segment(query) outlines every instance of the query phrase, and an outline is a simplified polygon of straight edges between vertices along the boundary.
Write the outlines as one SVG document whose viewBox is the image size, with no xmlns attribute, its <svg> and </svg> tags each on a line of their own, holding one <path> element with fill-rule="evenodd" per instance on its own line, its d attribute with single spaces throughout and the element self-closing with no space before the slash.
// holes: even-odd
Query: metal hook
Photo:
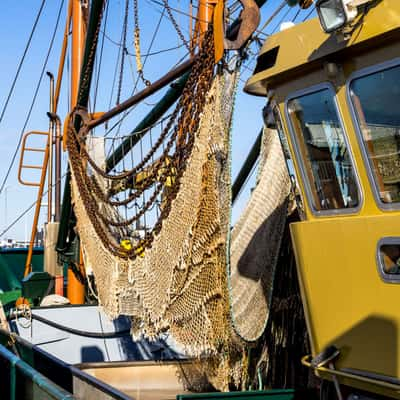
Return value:
<svg viewBox="0 0 400 400">
<path fill-rule="evenodd" d="M 241 48 L 246 43 L 258 26 L 260 19 L 260 13 L 259 8 L 254 0 L 239 0 L 243 7 L 238 19 L 239 23 L 238 31 L 235 39 L 231 40 L 226 36 L 224 40 L 224 45 L 225 49 L 233 50 L 237 50 Z M 228 36 L 234 35 L 235 27 Z"/>
</svg>

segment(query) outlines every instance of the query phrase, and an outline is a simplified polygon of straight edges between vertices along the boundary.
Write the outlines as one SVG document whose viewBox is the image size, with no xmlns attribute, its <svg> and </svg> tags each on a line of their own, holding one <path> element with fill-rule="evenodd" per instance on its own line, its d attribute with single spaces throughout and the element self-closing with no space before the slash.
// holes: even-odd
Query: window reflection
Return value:
<svg viewBox="0 0 400 400">
<path fill-rule="evenodd" d="M 379 250 L 379 256 L 381 261 L 382 271 L 384 274 L 391 275 L 400 275 L 400 244 L 383 244 Z"/>
<path fill-rule="evenodd" d="M 281 144 L 285 160 L 291 183 L 291 189 L 295 199 L 299 214 L 301 219 L 305 219 L 305 212 L 303 203 L 301 198 L 293 162 L 291 155 L 287 138 L 284 132 L 282 124 L 281 115 L 277 106 L 274 106 L 272 110 L 272 119 L 274 123 L 275 129 L 277 130 Z"/>
<path fill-rule="evenodd" d="M 350 86 L 350 93 L 365 147 L 368 157 L 369 163 L 381 201 L 385 203 L 400 202 L 400 114 L 399 110 L 400 98 L 400 66 L 370 74 L 353 80 Z"/>
<path fill-rule="evenodd" d="M 313 207 L 317 210 L 327 210 L 353 208 L 359 204 L 358 193 L 354 172 L 344 135 L 339 119 L 332 93 L 328 88 L 319 91 L 292 99 L 288 103 L 288 111 L 301 155 L 304 169 L 311 191 Z"/>
</svg>

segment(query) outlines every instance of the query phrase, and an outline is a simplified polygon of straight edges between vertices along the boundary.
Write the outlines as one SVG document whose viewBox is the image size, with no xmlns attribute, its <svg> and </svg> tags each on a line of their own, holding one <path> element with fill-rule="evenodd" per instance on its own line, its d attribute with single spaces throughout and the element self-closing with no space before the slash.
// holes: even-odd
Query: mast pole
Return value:
<svg viewBox="0 0 400 400">
<path fill-rule="evenodd" d="M 71 93 L 70 106 L 72 110 L 77 104 L 77 99 L 79 87 L 80 75 L 82 63 L 83 54 L 84 50 L 84 26 L 82 8 L 81 4 L 81 0 L 72 0 L 72 35 L 71 58 Z"/>
<path fill-rule="evenodd" d="M 47 178 L 48 182 L 48 194 L 47 217 L 47 222 L 50 223 L 53 221 L 53 160 L 53 156 L 54 134 L 54 122 L 50 117 L 49 122 L 49 151 L 48 170 L 48 174 Z M 49 107 L 50 113 L 54 113 L 54 77 L 51 72 L 47 71 L 48 76 L 50 81 L 50 92 L 49 96 L 50 98 Z"/>
<path fill-rule="evenodd" d="M 214 7 L 218 1 L 214 0 L 199 0 L 198 13 L 197 18 L 198 16 L 198 45 L 200 46 L 204 33 L 208 30 L 208 25 L 212 22 L 213 12 Z"/>
<path fill-rule="evenodd" d="M 72 33 L 71 56 L 71 85 L 70 89 L 71 93 L 70 105 L 71 109 L 74 109 L 78 103 L 78 95 L 81 71 L 84 49 L 84 24 L 81 0 L 72 0 Z M 67 275 L 68 277 L 67 296 L 71 304 L 83 304 L 85 291 L 84 284 L 79 281 L 70 267 L 69 266 Z M 81 269 L 81 257 L 80 255 L 79 260 L 78 268 Z"/>
<path fill-rule="evenodd" d="M 61 128 L 61 124 L 57 114 L 60 93 L 65 63 L 66 56 L 69 40 L 69 32 L 71 24 L 72 16 L 73 0 L 68 0 L 67 19 L 65 27 L 61 52 L 54 95 L 54 109 L 52 118 L 55 119 L 56 128 L 55 147 L 55 197 L 54 201 L 55 205 L 54 218 L 55 222 L 60 222 L 61 196 Z"/>
</svg>

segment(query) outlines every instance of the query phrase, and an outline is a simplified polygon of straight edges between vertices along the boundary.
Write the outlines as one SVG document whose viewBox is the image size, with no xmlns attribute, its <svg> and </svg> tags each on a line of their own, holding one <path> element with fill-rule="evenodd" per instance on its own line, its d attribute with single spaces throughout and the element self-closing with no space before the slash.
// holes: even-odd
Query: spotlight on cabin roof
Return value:
<svg viewBox="0 0 400 400">
<path fill-rule="evenodd" d="M 309 8 L 313 3 L 313 0 L 286 0 L 287 4 L 291 7 L 298 5 L 300 8 L 305 9 Z"/>
<path fill-rule="evenodd" d="M 356 18 L 358 11 L 358 6 L 369 2 L 372 0 L 317 0 L 316 5 L 317 12 L 319 17 L 321 26 L 326 33 L 330 33 L 341 29 Z"/>
</svg>

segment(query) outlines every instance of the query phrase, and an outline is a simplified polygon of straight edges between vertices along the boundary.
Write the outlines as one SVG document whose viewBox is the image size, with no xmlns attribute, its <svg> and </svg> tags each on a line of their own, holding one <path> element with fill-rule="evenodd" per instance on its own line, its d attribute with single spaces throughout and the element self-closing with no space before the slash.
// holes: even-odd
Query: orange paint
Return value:
<svg viewBox="0 0 400 400">
<path fill-rule="evenodd" d="M 72 28 L 71 65 L 71 110 L 76 106 L 78 94 L 81 68 L 82 64 L 84 47 L 85 34 L 85 30 L 80 0 L 72 0 Z M 85 286 L 77 279 L 72 271 L 68 268 L 68 277 L 67 296 L 71 304 L 84 304 Z M 79 268 L 84 271 L 82 256 L 80 258 Z"/>
</svg>

